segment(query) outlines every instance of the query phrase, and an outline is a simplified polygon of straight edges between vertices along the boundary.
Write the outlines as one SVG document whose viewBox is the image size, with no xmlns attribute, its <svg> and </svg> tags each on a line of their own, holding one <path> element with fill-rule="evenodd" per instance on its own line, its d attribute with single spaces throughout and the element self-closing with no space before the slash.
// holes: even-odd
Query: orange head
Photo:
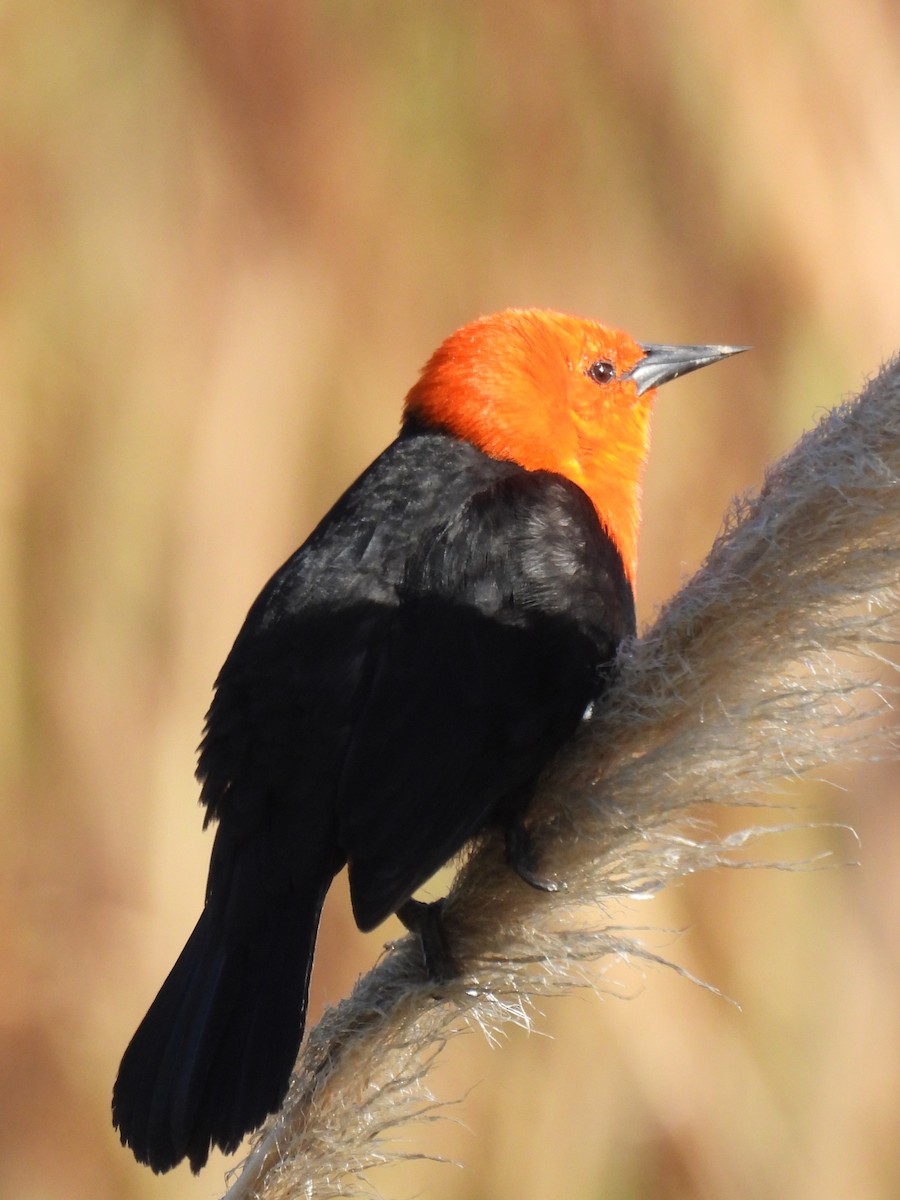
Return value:
<svg viewBox="0 0 900 1200">
<path fill-rule="evenodd" d="M 479 319 L 452 334 L 434 354 L 406 398 L 405 415 L 463 438 L 495 458 L 514 461 L 527 469 L 555 471 L 579 485 L 592 501 L 600 519 L 619 550 L 632 586 L 635 572 L 642 476 L 649 448 L 651 411 L 657 385 L 736 351 L 730 347 L 678 347 L 641 345 L 627 334 L 587 320 L 546 310 L 509 310 Z"/>
</svg>

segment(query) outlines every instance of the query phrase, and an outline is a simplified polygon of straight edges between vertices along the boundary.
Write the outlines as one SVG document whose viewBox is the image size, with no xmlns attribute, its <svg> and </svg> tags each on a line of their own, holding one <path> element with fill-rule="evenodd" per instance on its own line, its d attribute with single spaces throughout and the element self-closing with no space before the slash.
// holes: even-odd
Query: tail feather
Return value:
<svg viewBox="0 0 900 1200">
<path fill-rule="evenodd" d="M 206 1072 L 201 1107 L 218 1111 L 217 1144 L 228 1152 L 236 1148 L 248 1130 L 256 1127 L 280 1105 L 289 1084 L 291 1070 L 297 1057 L 305 1019 L 310 963 L 318 916 L 317 907 L 314 924 L 297 927 L 296 921 L 285 921 L 279 929 L 271 925 L 264 931 L 256 962 L 264 968 L 256 972 L 252 996 L 230 1010 L 219 1039 L 230 1050 L 218 1054 L 211 1061 Z M 193 1170 L 198 1171 L 207 1158 L 202 1128 L 200 1138 L 188 1150 Z"/>
<path fill-rule="evenodd" d="M 130 1146 L 137 1159 L 158 1172 L 166 1171 L 186 1157 L 195 1173 L 205 1164 L 212 1144 L 228 1152 L 236 1149 L 244 1135 L 278 1107 L 286 1091 L 303 1034 L 310 967 L 320 912 L 327 884 L 304 895 L 267 892 L 265 882 L 259 882 L 249 923 L 244 906 L 239 929 L 234 928 L 234 904 L 218 899 L 214 890 L 183 950 L 124 1054 L 113 1092 L 113 1120 L 124 1143 Z"/>
</svg>

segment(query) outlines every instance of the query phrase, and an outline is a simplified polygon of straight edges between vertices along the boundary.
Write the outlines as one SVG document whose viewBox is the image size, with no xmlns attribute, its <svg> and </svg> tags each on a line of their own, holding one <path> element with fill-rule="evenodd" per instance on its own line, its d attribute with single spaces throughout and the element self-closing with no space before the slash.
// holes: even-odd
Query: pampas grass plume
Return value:
<svg viewBox="0 0 900 1200">
<path fill-rule="evenodd" d="M 226 1200 L 279 1200 L 377 1194 L 367 1174 L 376 1165 L 409 1156 L 395 1135 L 400 1128 L 439 1110 L 425 1085 L 428 1069 L 449 1035 L 475 1027 L 492 1037 L 507 1023 L 530 1024 L 532 999 L 585 983 L 587 965 L 611 956 L 655 958 L 635 933 L 603 922 L 604 901 L 656 892 L 687 874 L 740 861 L 763 831 L 751 824 L 730 836 L 716 836 L 702 820 L 704 806 L 746 804 L 790 775 L 897 749 L 877 713 L 897 688 L 896 648 L 900 607 L 900 358 L 891 363 L 852 401 L 832 411 L 771 470 L 759 494 L 736 502 L 704 565 L 664 608 L 645 636 L 624 647 L 613 690 L 543 778 L 529 813 L 544 872 L 565 881 L 565 890 L 549 895 L 524 887 L 504 863 L 501 837 L 486 836 L 462 868 L 445 904 L 446 925 L 460 973 L 439 986 L 425 979 L 418 942 L 410 936 L 395 944 L 348 998 L 326 1013 L 303 1046 L 285 1106 L 260 1133 Z"/>
</svg>

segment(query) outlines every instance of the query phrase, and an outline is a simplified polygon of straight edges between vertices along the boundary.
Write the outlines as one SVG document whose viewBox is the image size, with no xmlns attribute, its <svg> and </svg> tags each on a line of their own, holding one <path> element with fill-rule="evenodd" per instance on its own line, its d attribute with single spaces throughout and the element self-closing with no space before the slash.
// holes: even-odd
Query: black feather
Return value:
<svg viewBox="0 0 900 1200">
<path fill-rule="evenodd" d="M 410 425 L 339 501 L 300 550 L 273 576 L 254 604 L 217 680 L 197 770 L 208 820 L 219 821 L 204 910 L 186 946 L 125 1053 L 114 1090 L 113 1117 L 125 1144 L 159 1172 L 187 1157 L 196 1172 L 206 1161 L 211 1144 L 230 1151 L 283 1100 L 303 1032 L 310 969 L 321 906 L 335 872 L 348 861 L 354 912 L 361 929 L 374 927 L 490 821 L 517 821 L 537 774 L 577 726 L 588 703 L 602 691 L 618 642 L 635 629 L 633 599 L 621 558 L 584 493 L 568 479 L 490 458 L 465 441 Z"/>
</svg>

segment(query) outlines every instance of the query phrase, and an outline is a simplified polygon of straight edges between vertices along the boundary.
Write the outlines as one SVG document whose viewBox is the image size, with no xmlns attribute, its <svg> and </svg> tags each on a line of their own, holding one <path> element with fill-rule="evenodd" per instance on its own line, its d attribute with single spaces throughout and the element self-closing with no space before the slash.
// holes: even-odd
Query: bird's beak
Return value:
<svg viewBox="0 0 900 1200">
<path fill-rule="evenodd" d="M 621 378 L 633 380 L 638 395 L 676 378 L 751 348 L 746 346 L 737 347 L 717 345 L 661 345 L 640 343 L 646 356 Z"/>
</svg>

